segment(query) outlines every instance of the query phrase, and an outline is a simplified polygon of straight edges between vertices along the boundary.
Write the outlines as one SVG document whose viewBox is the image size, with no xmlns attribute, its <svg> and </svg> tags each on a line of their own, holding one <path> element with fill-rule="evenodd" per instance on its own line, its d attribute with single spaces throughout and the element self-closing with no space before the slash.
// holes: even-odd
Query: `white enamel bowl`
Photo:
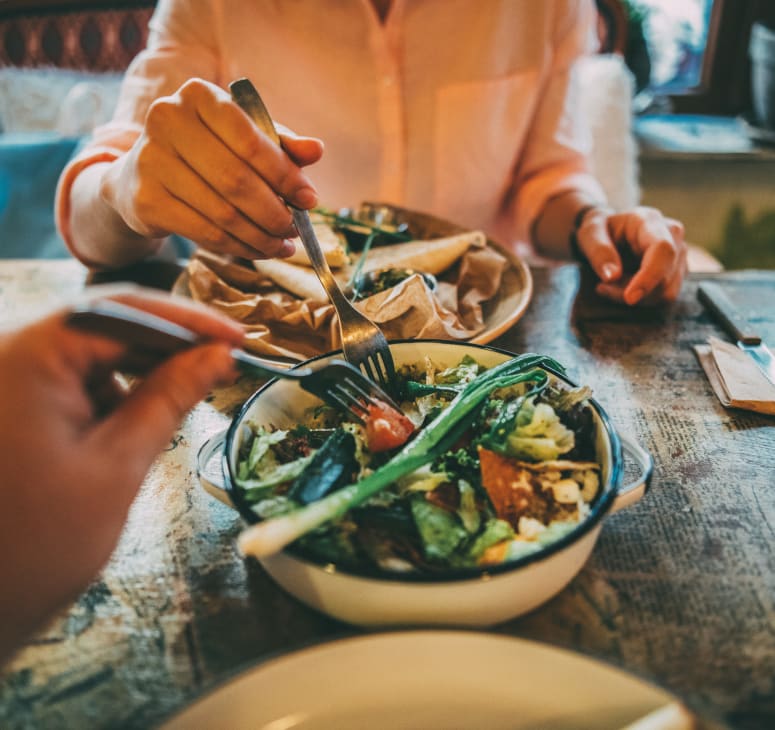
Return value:
<svg viewBox="0 0 775 730">
<path fill-rule="evenodd" d="M 561 591 L 581 569 L 592 550 L 606 515 L 638 500 L 646 490 L 652 469 L 651 456 L 635 443 L 618 435 L 601 407 L 592 400 L 597 436 L 597 453 L 601 468 L 601 489 L 588 517 L 567 535 L 538 552 L 495 567 L 451 571 L 440 576 L 417 576 L 365 570 L 357 573 L 314 558 L 292 546 L 282 552 L 261 560 L 262 565 L 280 586 L 307 605 L 343 621 L 362 626 L 440 625 L 455 626 L 490 626 L 528 612 Z M 249 524 L 258 519 L 233 483 L 241 441 L 249 432 L 246 423 L 283 427 L 297 425 L 306 409 L 318 401 L 290 380 L 272 380 L 255 393 L 235 417 L 227 431 L 205 442 L 199 453 L 199 478 L 211 494 L 233 505 Z M 390 343 L 396 366 L 421 362 L 426 355 L 439 367 L 454 366 L 467 354 L 489 368 L 513 356 L 509 353 L 480 345 L 425 340 Z M 623 450 L 640 465 L 641 473 L 637 481 L 623 485 Z M 223 481 L 208 475 L 207 464 L 220 456 Z M 318 364 L 342 355 L 331 353 L 307 362 Z"/>
</svg>

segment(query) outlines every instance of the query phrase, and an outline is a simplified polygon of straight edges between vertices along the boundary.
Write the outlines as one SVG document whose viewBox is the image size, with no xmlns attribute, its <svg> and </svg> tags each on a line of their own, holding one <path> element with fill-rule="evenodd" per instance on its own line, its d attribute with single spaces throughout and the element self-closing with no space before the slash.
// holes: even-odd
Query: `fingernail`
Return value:
<svg viewBox="0 0 775 730">
<path fill-rule="evenodd" d="M 281 248 L 278 250 L 277 257 L 282 258 L 286 258 L 292 256 L 296 249 L 296 245 L 294 241 L 289 239 L 284 239 Z"/>
<path fill-rule="evenodd" d="M 617 275 L 617 267 L 613 264 L 609 263 L 602 266 L 602 276 L 603 280 L 607 282 L 611 281 L 615 279 Z"/>
<path fill-rule="evenodd" d="M 641 300 L 645 294 L 645 290 L 641 288 L 636 288 L 625 295 L 626 302 L 631 305 L 635 304 Z"/>
<path fill-rule="evenodd" d="M 293 198 L 296 205 L 304 209 L 312 208 L 317 204 L 318 200 L 317 194 L 313 188 L 308 186 L 301 188 L 294 193 Z"/>
</svg>

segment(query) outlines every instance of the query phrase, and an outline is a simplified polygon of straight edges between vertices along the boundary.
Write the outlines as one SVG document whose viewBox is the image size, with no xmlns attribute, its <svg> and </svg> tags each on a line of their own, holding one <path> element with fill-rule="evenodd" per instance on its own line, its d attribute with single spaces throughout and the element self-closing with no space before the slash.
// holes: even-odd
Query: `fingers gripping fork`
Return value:
<svg viewBox="0 0 775 730">
<path fill-rule="evenodd" d="M 387 340 L 377 325 L 356 309 L 344 295 L 335 280 L 318 241 L 307 211 L 289 206 L 297 230 L 313 267 L 337 313 L 342 341 L 342 350 L 346 360 L 362 370 L 371 380 L 380 384 L 389 394 L 395 381 L 395 369 Z M 274 143 L 281 147 L 281 142 L 267 109 L 258 92 L 248 79 L 243 78 L 233 82 L 229 87 L 234 101 Z"/>
</svg>

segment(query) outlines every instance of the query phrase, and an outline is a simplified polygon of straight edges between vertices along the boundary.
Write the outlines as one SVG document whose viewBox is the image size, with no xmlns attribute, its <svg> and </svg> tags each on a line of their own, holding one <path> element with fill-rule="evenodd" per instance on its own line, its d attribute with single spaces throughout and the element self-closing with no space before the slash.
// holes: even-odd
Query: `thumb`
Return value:
<svg viewBox="0 0 775 730">
<path fill-rule="evenodd" d="M 596 209 L 585 215 L 577 234 L 578 245 L 581 252 L 602 282 L 611 282 L 620 278 L 622 274 L 622 262 L 614 242 L 611 237 L 608 224 L 609 212 L 601 209 Z"/>
<path fill-rule="evenodd" d="M 282 147 L 295 163 L 301 167 L 307 166 L 316 162 L 322 157 L 324 149 L 323 141 L 317 138 L 301 136 L 287 130 L 281 129 L 277 129 L 281 137 Z"/>
<path fill-rule="evenodd" d="M 215 343 L 197 347 L 174 356 L 152 371 L 114 411 L 95 429 L 94 438 L 114 458 L 127 467 L 142 472 L 136 475 L 141 479 L 157 455 L 167 444 L 186 413 L 208 394 L 212 388 L 234 376 L 235 372 L 229 344 Z"/>
</svg>

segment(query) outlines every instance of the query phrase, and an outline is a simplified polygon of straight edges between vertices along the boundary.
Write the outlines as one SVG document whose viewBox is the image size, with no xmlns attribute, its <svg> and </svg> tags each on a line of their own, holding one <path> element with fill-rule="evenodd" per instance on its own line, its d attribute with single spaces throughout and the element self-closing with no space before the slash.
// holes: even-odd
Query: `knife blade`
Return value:
<svg viewBox="0 0 775 730">
<path fill-rule="evenodd" d="M 775 357 L 767 346 L 719 285 L 711 282 L 702 282 L 698 288 L 698 298 L 719 323 L 736 342 L 737 347 L 747 354 L 756 364 L 768 380 L 775 386 Z"/>
</svg>

